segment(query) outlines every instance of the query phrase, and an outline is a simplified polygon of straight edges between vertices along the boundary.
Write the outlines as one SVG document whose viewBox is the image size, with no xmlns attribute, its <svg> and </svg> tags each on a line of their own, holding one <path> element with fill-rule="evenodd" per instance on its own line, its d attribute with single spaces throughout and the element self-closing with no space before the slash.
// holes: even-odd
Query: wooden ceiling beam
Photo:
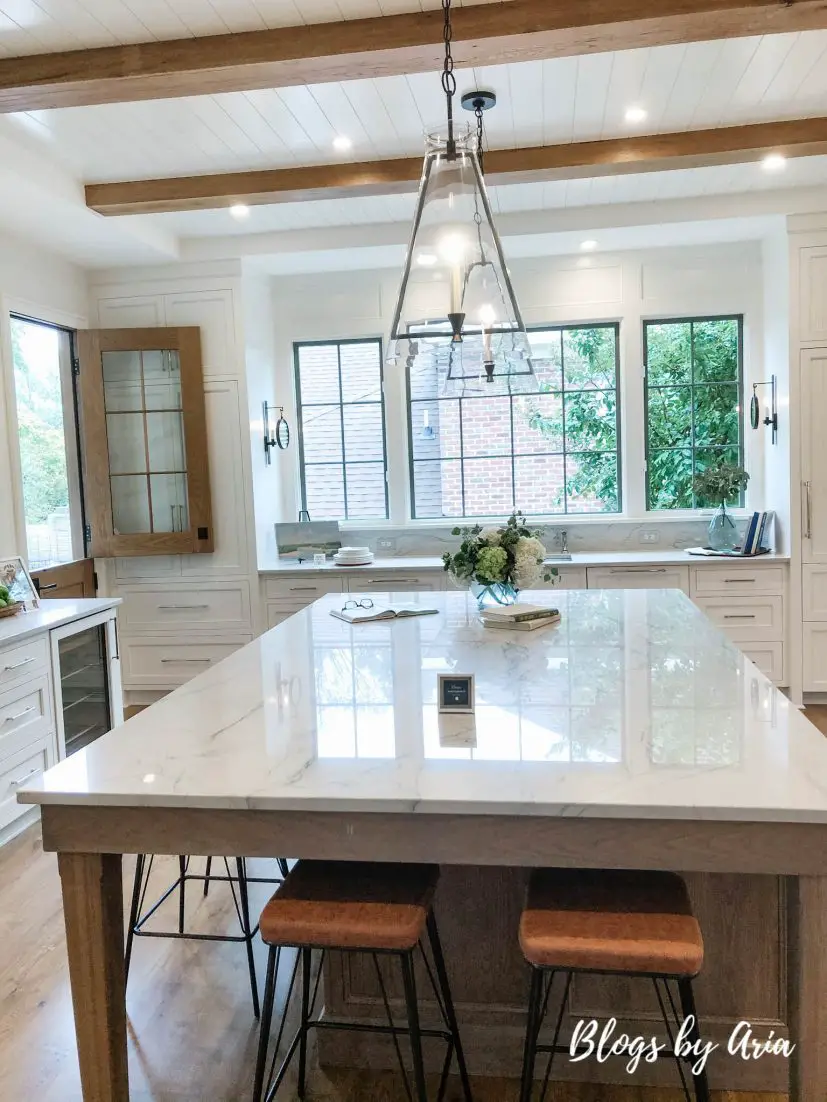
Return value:
<svg viewBox="0 0 827 1102">
<path fill-rule="evenodd" d="M 442 65 L 442 22 L 438 10 L 339 22 L 0 59 L 0 113 L 300 85 L 435 70 Z M 455 62 L 460 66 L 488 65 L 676 43 L 827 28 L 827 0 L 506 0 L 500 3 L 465 6 L 453 12 Z"/>
<path fill-rule="evenodd" d="M 702 130 L 487 152 L 485 159 L 486 177 L 490 184 L 557 180 L 722 165 L 756 161 L 773 152 L 792 158 L 827 154 L 827 118 L 812 118 Z M 413 192 L 418 186 L 423 159 L 421 157 L 148 180 L 92 184 L 86 186 L 86 206 L 107 216 L 212 209 L 239 203 L 254 205 L 317 199 L 363 197 Z"/>
</svg>

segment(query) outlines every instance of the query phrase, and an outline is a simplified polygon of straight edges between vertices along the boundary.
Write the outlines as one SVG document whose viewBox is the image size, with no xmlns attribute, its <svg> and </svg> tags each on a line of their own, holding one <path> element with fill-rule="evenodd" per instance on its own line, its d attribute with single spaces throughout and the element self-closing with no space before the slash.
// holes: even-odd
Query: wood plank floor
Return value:
<svg viewBox="0 0 827 1102">
<path fill-rule="evenodd" d="M 131 1102 L 238 1102 L 249 1098 L 257 1032 L 252 1012 L 243 947 L 141 939 L 137 942 L 128 996 Z M 77 1069 L 57 869 L 54 855 L 42 853 L 38 826 L 0 850 L 0 1102 L 81 1102 Z M 328 1102 L 404 1102 L 406 1096 L 397 1078 L 392 1074 L 356 1072 L 314 1077 L 313 1096 Z M 683 1102 L 681 1092 L 625 1087 L 574 1086 L 557 1087 L 553 1102 Z M 216 886 L 205 901 L 195 889 L 191 890 L 192 921 L 213 932 L 233 928 L 234 916 L 228 890 Z M 479 1078 L 474 1082 L 475 1102 L 516 1102 L 516 1083 Z M 718 1093 L 714 1102 L 784 1102 L 786 1095 Z M 156 876 L 159 891 L 175 877 L 172 861 L 163 860 Z M 251 907 L 255 914 L 268 895 L 265 886 L 252 886 Z M 827 707 L 809 710 L 808 716 L 827 734 Z M 263 977 L 264 953 L 258 946 L 259 976 Z M 127 879 L 131 879 L 132 861 L 126 860 Z M 460 1098 L 452 1085 L 450 1102 Z"/>
</svg>

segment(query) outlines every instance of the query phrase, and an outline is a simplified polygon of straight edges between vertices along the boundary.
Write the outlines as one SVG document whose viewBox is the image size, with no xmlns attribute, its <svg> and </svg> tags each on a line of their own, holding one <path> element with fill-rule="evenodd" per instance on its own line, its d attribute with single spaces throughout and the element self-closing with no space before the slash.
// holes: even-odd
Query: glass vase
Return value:
<svg viewBox="0 0 827 1102">
<path fill-rule="evenodd" d="M 731 516 L 727 513 L 725 504 L 722 503 L 710 522 L 708 530 L 708 546 L 712 549 L 718 551 L 729 551 L 738 546 L 739 540 L 738 528 Z"/>
<path fill-rule="evenodd" d="M 508 583 L 497 583 L 487 584 L 472 582 L 469 588 L 476 599 L 480 611 L 490 607 L 500 607 L 513 605 L 517 601 L 518 591 Z"/>
</svg>

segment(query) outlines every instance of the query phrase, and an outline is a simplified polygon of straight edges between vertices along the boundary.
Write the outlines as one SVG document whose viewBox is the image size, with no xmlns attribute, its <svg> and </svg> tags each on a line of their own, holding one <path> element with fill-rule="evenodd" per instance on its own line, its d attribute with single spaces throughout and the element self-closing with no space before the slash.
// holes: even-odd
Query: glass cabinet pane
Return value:
<svg viewBox="0 0 827 1102">
<path fill-rule="evenodd" d="M 65 747 L 67 756 L 79 750 L 111 729 L 105 634 L 104 626 L 96 626 L 59 641 L 58 647 Z"/>
<path fill-rule="evenodd" d="M 186 467 L 186 446 L 183 415 L 180 358 L 175 350 L 103 352 L 102 359 L 113 522 L 117 534 L 140 534 L 158 532 L 183 532 L 189 530 Z"/>
</svg>

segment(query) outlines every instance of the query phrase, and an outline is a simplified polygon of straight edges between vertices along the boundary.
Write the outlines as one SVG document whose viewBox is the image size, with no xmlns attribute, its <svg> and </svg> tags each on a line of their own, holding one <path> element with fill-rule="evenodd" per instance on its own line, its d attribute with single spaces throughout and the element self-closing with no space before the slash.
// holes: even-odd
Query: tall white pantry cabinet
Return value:
<svg viewBox="0 0 827 1102">
<path fill-rule="evenodd" d="M 827 232 L 812 235 L 792 235 L 791 266 L 793 285 L 791 372 L 791 412 L 798 420 L 798 432 L 792 434 L 793 462 L 793 491 L 798 490 L 798 502 L 793 496 L 792 527 L 794 562 L 796 541 L 800 547 L 802 687 L 804 693 L 827 693 Z M 795 476 L 796 458 L 799 466 L 797 486 Z"/>
<path fill-rule="evenodd" d="M 137 328 L 197 325 L 201 330 L 215 552 L 209 555 L 134 557 L 98 561 L 98 574 L 108 594 L 123 598 L 120 614 L 122 680 L 128 703 L 149 702 L 214 664 L 248 642 L 256 635 L 258 581 L 255 562 L 249 415 L 246 385 L 241 272 L 154 278 L 151 273 L 117 274 L 91 287 L 91 314 L 101 328 Z"/>
</svg>

